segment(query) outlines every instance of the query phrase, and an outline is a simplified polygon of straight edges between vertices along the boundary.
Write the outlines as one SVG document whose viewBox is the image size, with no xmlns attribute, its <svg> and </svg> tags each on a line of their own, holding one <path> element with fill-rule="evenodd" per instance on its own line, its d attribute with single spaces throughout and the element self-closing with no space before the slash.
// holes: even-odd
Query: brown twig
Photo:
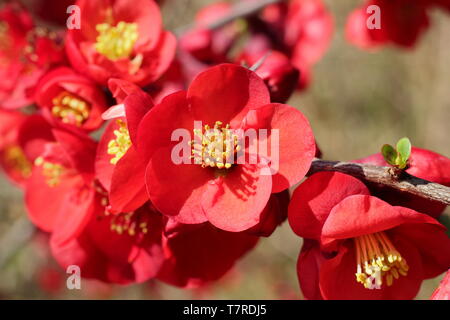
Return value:
<svg viewBox="0 0 450 320">
<path fill-rule="evenodd" d="M 445 186 L 412 176 L 404 172 L 400 175 L 395 174 L 390 167 L 375 166 L 375 165 L 323 160 L 315 158 L 308 173 L 308 176 L 321 171 L 334 171 L 339 172 L 353 176 L 361 180 L 381 185 L 390 187 L 397 190 L 408 193 L 430 200 L 439 202 L 450 206 L 450 188 Z"/>
<path fill-rule="evenodd" d="M 225 16 L 210 23 L 206 28 L 212 30 L 219 28 L 237 19 L 249 16 L 258 12 L 267 6 L 272 4 L 279 3 L 286 0 L 257 0 L 250 2 L 242 2 L 234 5 L 230 13 Z M 195 27 L 195 24 L 189 24 L 189 25 L 178 28 L 175 32 L 177 36 L 179 36 Z"/>
</svg>

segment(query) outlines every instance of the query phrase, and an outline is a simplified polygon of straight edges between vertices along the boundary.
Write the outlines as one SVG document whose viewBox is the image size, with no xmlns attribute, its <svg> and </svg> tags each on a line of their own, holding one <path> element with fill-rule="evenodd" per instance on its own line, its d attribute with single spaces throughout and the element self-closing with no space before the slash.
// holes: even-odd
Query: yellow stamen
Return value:
<svg viewBox="0 0 450 320">
<path fill-rule="evenodd" d="M 124 234 L 128 234 L 129 236 L 144 235 L 148 233 L 148 219 L 149 217 L 147 212 L 134 211 L 134 212 L 125 213 L 121 213 L 113 216 L 110 227 L 111 231 L 115 232 L 120 235 Z"/>
<path fill-rule="evenodd" d="M 32 169 L 32 164 L 28 160 L 20 147 L 15 145 L 13 146 L 6 147 L 3 157 L 4 157 L 5 165 L 15 171 L 19 172 L 24 179 L 30 177 Z"/>
<path fill-rule="evenodd" d="M 121 20 L 115 27 L 108 23 L 97 24 L 96 29 L 99 33 L 96 40 L 95 49 L 101 54 L 111 60 L 117 60 L 123 58 L 129 58 L 132 53 L 134 45 L 138 38 L 138 25 L 135 23 L 127 23 Z"/>
<path fill-rule="evenodd" d="M 195 138 L 190 143 L 192 147 L 192 154 L 191 158 L 193 158 L 195 164 L 199 164 L 203 167 L 215 167 L 219 169 L 230 169 L 235 162 L 235 155 L 240 150 L 239 139 L 237 135 L 233 133 L 233 131 L 228 124 L 224 128 L 222 122 L 216 121 L 213 129 L 208 125 L 204 126 L 204 132 L 200 129 L 195 129 L 193 130 Z"/>
<path fill-rule="evenodd" d="M 66 91 L 63 91 L 57 96 L 52 100 L 53 106 L 51 111 L 54 116 L 61 119 L 65 123 L 80 126 L 88 119 L 90 112 L 90 108 L 89 104 L 80 98 L 76 97 L 72 94 Z"/>
<path fill-rule="evenodd" d="M 107 153 L 114 156 L 110 161 L 110 163 L 115 165 L 125 154 L 132 145 L 128 130 L 127 125 L 123 120 L 119 119 L 115 121 L 119 127 L 118 129 L 114 130 L 115 139 L 109 142 L 108 147 Z"/>
<path fill-rule="evenodd" d="M 381 289 L 384 282 L 388 286 L 392 286 L 394 279 L 399 279 L 399 275 L 407 276 L 409 268 L 406 262 L 394 246 L 388 237 L 384 232 L 378 232 L 373 234 L 359 236 L 354 239 L 356 254 L 356 281 L 368 289 Z"/>
<path fill-rule="evenodd" d="M 35 159 L 35 165 L 38 166 L 42 166 L 43 174 L 46 179 L 46 183 L 51 187 L 55 187 L 59 185 L 61 181 L 61 176 L 65 173 L 66 169 L 63 165 L 57 163 L 53 163 L 48 161 L 46 161 L 41 157 L 39 157 Z"/>
<path fill-rule="evenodd" d="M 5 51 L 7 51 L 11 46 L 11 37 L 9 34 L 9 24 L 4 21 L 0 21 L 0 50 Z M 1 63 L 1 59 L 0 61 Z"/>
</svg>

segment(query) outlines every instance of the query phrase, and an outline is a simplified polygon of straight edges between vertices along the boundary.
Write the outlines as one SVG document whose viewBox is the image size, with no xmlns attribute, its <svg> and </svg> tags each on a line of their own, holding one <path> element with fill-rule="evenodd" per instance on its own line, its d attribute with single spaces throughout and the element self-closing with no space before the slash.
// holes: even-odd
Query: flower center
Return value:
<svg viewBox="0 0 450 320">
<path fill-rule="evenodd" d="M 149 219 L 149 215 L 147 212 L 138 210 L 136 211 L 126 213 L 112 214 L 110 210 L 110 203 L 108 197 L 108 192 L 104 188 L 98 181 L 94 181 L 94 187 L 96 191 L 100 197 L 100 204 L 105 208 L 101 215 L 98 216 L 97 219 L 102 219 L 106 217 L 111 217 L 110 224 L 110 230 L 120 235 L 127 234 L 130 236 L 143 236 L 148 233 L 148 227 L 150 223 Z"/>
<path fill-rule="evenodd" d="M 128 129 L 127 128 L 127 124 L 123 120 L 119 119 L 116 122 L 118 126 L 118 129 L 114 130 L 114 134 L 116 138 L 112 140 L 108 143 L 108 148 L 107 153 L 114 156 L 110 161 L 111 164 L 115 165 L 125 154 L 132 145 Z"/>
<path fill-rule="evenodd" d="M 194 160 L 195 164 L 199 164 L 203 167 L 216 167 L 219 169 L 229 169 L 235 162 L 235 155 L 241 148 L 238 137 L 233 131 L 228 123 L 224 128 L 222 122 L 216 120 L 214 127 L 212 128 L 208 125 L 204 125 L 204 133 L 202 129 L 194 129 L 194 139 L 190 143 L 192 147 L 192 157 Z"/>
<path fill-rule="evenodd" d="M 55 187 L 59 185 L 61 181 L 61 176 L 65 173 L 66 169 L 63 165 L 56 163 L 45 161 L 43 157 L 38 157 L 35 161 L 35 165 L 38 166 L 42 166 L 43 174 L 46 179 L 46 183 L 51 187 Z"/>
<path fill-rule="evenodd" d="M 11 168 L 15 171 L 19 172 L 24 179 L 30 177 L 32 169 L 32 164 L 28 160 L 22 150 L 19 146 L 10 146 L 5 149 L 4 158 L 6 166 Z"/>
<path fill-rule="evenodd" d="M 90 112 L 88 103 L 81 99 L 76 97 L 67 91 L 63 91 L 57 96 L 52 100 L 53 106 L 51 110 L 53 115 L 54 116 L 62 120 L 63 123 L 71 124 L 73 125 L 80 126 L 86 121 L 89 116 L 89 112 Z"/>
<path fill-rule="evenodd" d="M 8 33 L 9 29 L 9 25 L 5 22 L 4 21 L 0 21 L 0 50 L 7 50 L 11 45 L 11 39 Z"/>
<path fill-rule="evenodd" d="M 356 249 L 357 270 L 356 274 L 356 281 L 362 284 L 366 289 L 381 289 L 384 279 L 387 286 L 391 286 L 394 280 L 402 276 L 407 276 L 409 268 L 408 264 L 397 250 L 384 232 L 378 232 L 373 234 L 361 236 L 354 238 Z"/>
<path fill-rule="evenodd" d="M 148 223 L 149 225 L 148 215 L 144 213 L 135 211 L 136 212 L 122 213 L 113 216 L 111 222 L 111 231 L 113 231 L 120 235 L 127 233 L 130 236 L 140 235 L 144 235 L 148 233 Z"/>
<path fill-rule="evenodd" d="M 95 49 L 101 54 L 107 57 L 108 59 L 113 60 L 130 57 L 133 50 L 134 45 L 138 38 L 138 27 L 136 23 L 127 23 L 121 20 L 115 27 L 107 23 L 97 24 L 96 29 L 99 33 L 96 39 Z"/>
</svg>

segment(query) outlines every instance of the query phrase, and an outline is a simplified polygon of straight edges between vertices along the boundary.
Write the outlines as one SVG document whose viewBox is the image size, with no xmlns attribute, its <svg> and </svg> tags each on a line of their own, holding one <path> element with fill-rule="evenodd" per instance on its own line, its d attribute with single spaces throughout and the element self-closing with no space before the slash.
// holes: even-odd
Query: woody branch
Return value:
<svg viewBox="0 0 450 320">
<path fill-rule="evenodd" d="M 448 187 L 419 178 L 404 172 L 397 173 L 390 167 L 375 166 L 375 165 L 336 161 L 328 161 L 315 158 L 308 173 L 308 176 L 321 171 L 335 171 L 353 176 L 363 181 L 385 186 L 404 192 L 408 193 L 430 200 L 450 205 L 450 187 Z"/>
<path fill-rule="evenodd" d="M 229 14 L 225 15 L 219 19 L 216 20 L 207 25 L 207 29 L 213 30 L 222 27 L 231 22 L 238 19 L 250 16 L 260 11 L 267 6 L 273 4 L 280 3 L 286 0 L 255 0 L 251 2 L 242 2 L 234 5 Z M 194 28 L 193 24 L 177 29 L 175 34 L 180 35 Z"/>
</svg>

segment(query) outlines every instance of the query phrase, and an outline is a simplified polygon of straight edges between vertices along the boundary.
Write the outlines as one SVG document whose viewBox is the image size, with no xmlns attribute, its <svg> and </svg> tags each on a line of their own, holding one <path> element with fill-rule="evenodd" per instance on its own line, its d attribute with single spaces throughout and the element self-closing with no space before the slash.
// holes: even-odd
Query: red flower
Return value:
<svg viewBox="0 0 450 320">
<path fill-rule="evenodd" d="M 309 84 L 311 67 L 322 58 L 331 41 L 333 30 L 333 20 L 331 15 L 327 10 L 321 0 L 292 0 L 288 4 L 284 3 L 273 5 L 268 7 L 264 10 L 261 18 L 275 34 L 277 38 L 271 40 L 274 44 L 275 48 L 283 48 L 282 52 L 287 52 L 293 66 L 300 70 L 299 89 L 305 88 Z"/>
<path fill-rule="evenodd" d="M 295 233 L 307 239 L 300 255 L 297 267 L 300 284 L 305 296 L 310 299 L 412 299 L 417 293 L 423 279 L 435 277 L 450 267 L 450 240 L 445 232 L 445 228 L 434 219 L 426 215 L 404 207 L 392 206 L 376 197 L 371 196 L 364 184 L 355 178 L 339 173 L 322 172 L 313 175 L 295 190 L 289 208 L 289 222 Z"/>
<path fill-rule="evenodd" d="M 197 59 L 206 64 L 221 63 L 227 61 L 227 55 L 238 35 L 241 28 L 239 22 L 235 21 L 223 27 L 212 30 L 209 27 L 210 24 L 222 18 L 230 12 L 232 8 L 230 4 L 225 2 L 220 2 L 206 6 L 197 13 L 195 21 L 195 28 L 183 35 L 180 41 L 180 47 Z"/>
<path fill-rule="evenodd" d="M 331 41 L 333 26 L 333 20 L 331 15 L 326 9 L 323 3 L 319 0 L 294 0 L 290 2 L 285 24 L 285 42 L 292 50 L 292 56 L 291 58 L 293 65 L 299 68 L 303 65 L 311 65 L 319 61 L 326 51 Z"/>
<path fill-rule="evenodd" d="M 440 283 L 438 287 L 434 292 L 431 298 L 433 300 L 450 300 L 450 271 L 447 271 L 447 272 L 444 278 Z"/>
<path fill-rule="evenodd" d="M 163 256 L 161 247 L 162 217 L 147 205 L 126 213 L 122 212 L 112 215 L 109 210 L 108 192 L 94 180 L 94 161 L 96 144 L 86 136 L 56 129 L 49 129 L 51 135 L 45 139 L 37 137 L 35 141 L 29 142 L 30 150 L 40 155 L 35 158 L 33 172 L 26 185 L 25 199 L 30 218 L 40 229 L 51 233 L 51 244 L 53 255 L 65 269 L 70 265 L 80 265 L 84 277 L 99 279 L 108 282 L 120 283 L 143 282 L 156 275 L 163 261 Z M 26 126 L 30 133 L 35 132 L 39 124 L 40 131 L 46 129 L 43 125 L 41 117 L 41 122 L 35 121 Z"/>
<path fill-rule="evenodd" d="M 58 64 L 63 62 L 62 46 L 58 44 L 57 34 L 45 30 L 41 28 L 35 28 L 31 15 L 21 6 L 18 3 L 14 2 L 4 6 L 0 11 L 0 76 L 2 79 L 0 86 L 0 107 L 11 109 L 23 107 L 33 102 L 33 98 L 34 88 L 41 76 L 53 65 Z"/>
<path fill-rule="evenodd" d="M 96 279 L 106 282 L 123 284 L 144 282 L 156 276 L 160 269 L 164 259 L 161 243 L 162 239 L 163 223 L 162 216 L 150 206 L 146 205 L 132 212 L 112 215 L 107 212 L 107 193 L 97 186 L 96 197 L 96 210 L 81 233 L 76 237 L 64 242 L 58 241 L 52 236 L 51 243 L 52 253 L 59 264 L 65 269 L 70 265 L 76 265 L 80 267 L 83 277 Z"/>
<path fill-rule="evenodd" d="M 163 246 L 166 258 L 162 267 L 158 275 L 158 279 L 175 286 L 186 288 L 198 287 L 209 283 L 220 278 L 232 267 L 236 260 L 254 247 L 257 243 L 259 238 L 245 233 L 228 232 L 218 229 L 207 223 L 195 225 L 183 225 L 170 220 L 166 224 L 166 230 L 163 237 Z"/>
<path fill-rule="evenodd" d="M 281 104 L 271 104 L 268 90 L 263 81 L 254 73 L 242 67 L 230 64 L 224 64 L 209 69 L 196 77 L 186 92 L 179 92 L 168 96 L 148 113 L 139 126 L 137 146 L 142 158 L 150 159 L 146 172 L 147 189 L 151 201 L 160 212 L 182 223 L 200 223 L 208 221 L 218 228 L 229 231 L 243 231 L 259 223 L 263 209 L 267 204 L 272 193 L 284 190 L 301 180 L 308 170 L 315 153 L 315 141 L 308 121 L 297 109 Z M 258 146 L 253 139 L 253 147 L 247 143 L 242 148 L 244 134 L 247 129 L 267 129 L 267 140 L 260 136 Z M 222 157 L 212 156 L 222 144 L 211 141 L 223 141 Z M 176 156 L 178 152 L 183 163 L 172 160 L 172 153 Z M 175 142 L 180 137 L 172 137 L 179 133 L 185 135 L 182 142 Z M 270 157 L 264 151 L 263 144 L 272 152 Z M 135 106 L 143 103 L 136 100 Z"/>
<path fill-rule="evenodd" d="M 153 101 L 149 95 L 133 84 L 122 80 L 112 79 L 109 82 L 109 87 L 116 99 L 120 104 L 109 109 L 104 116 L 112 120 L 105 129 L 98 146 L 96 158 L 96 177 L 109 193 L 109 199 L 111 207 L 111 212 L 123 212 L 134 211 L 143 205 L 148 199 L 145 184 L 145 168 L 148 161 L 137 153 L 137 133 L 140 122 L 153 105 Z"/>
<path fill-rule="evenodd" d="M 154 1 L 148 0 L 129 1 L 123 0 L 97 0 L 93 1 L 80 0 L 76 3 L 81 9 L 81 29 L 68 30 L 66 42 L 67 54 L 72 65 L 77 71 L 90 77 L 105 86 L 109 78 L 120 78 L 141 85 L 146 85 L 158 79 L 168 68 L 175 54 L 175 38 L 171 33 L 163 30 L 159 8 Z"/>
<path fill-rule="evenodd" d="M 363 49 L 369 49 L 378 47 L 387 44 L 394 44 L 402 47 L 409 48 L 413 47 L 419 37 L 429 26 L 429 19 L 427 11 L 433 1 L 413 0 L 368 0 L 363 6 L 353 11 L 349 16 L 346 27 L 346 36 L 349 42 Z M 379 7 L 380 28 L 369 29 L 367 25 L 367 20 L 375 13 L 372 11 L 367 12 L 369 6 L 374 5 Z"/>
<path fill-rule="evenodd" d="M 406 172 L 414 176 L 433 182 L 445 185 L 450 187 L 450 159 L 437 153 L 424 149 L 413 147 L 409 161 L 409 166 Z M 436 218 L 445 210 L 446 206 L 439 203 L 423 199 L 413 195 L 378 186 L 371 186 L 372 193 L 378 197 L 394 205 L 402 206 L 410 208 L 420 212 L 428 214 Z M 381 153 L 378 153 L 359 160 L 353 161 L 359 163 L 366 163 L 381 166 L 388 166 Z"/>
<path fill-rule="evenodd" d="M 94 162 L 96 143 L 87 136 L 76 134 L 58 129 L 51 129 L 41 117 L 35 116 L 28 121 L 20 133 L 23 140 L 28 140 L 26 145 L 23 149 L 28 158 L 33 160 L 33 165 L 32 173 L 25 186 L 25 201 L 30 220 L 41 229 L 47 232 L 51 232 L 53 238 L 60 242 L 65 242 L 78 235 L 87 223 L 95 207 L 94 203 L 95 191 L 92 187 L 94 175 Z"/>
<path fill-rule="evenodd" d="M 60 67 L 49 72 L 41 79 L 37 87 L 35 96 L 36 102 L 42 109 L 43 114 L 47 119 L 51 123 L 55 126 L 70 128 L 78 128 L 88 132 L 96 130 L 102 125 L 103 121 L 100 115 L 107 109 L 106 100 L 102 90 L 93 82 L 83 76 L 78 74 L 71 69 L 64 67 Z"/>
<path fill-rule="evenodd" d="M 284 103 L 289 99 L 293 92 L 297 88 L 297 84 L 299 77 L 299 71 L 291 65 L 290 60 L 283 53 L 276 51 L 267 52 L 267 57 L 264 53 L 258 52 L 252 54 L 249 52 L 244 52 L 236 61 L 245 62 L 248 66 L 252 66 L 262 59 L 264 59 L 260 67 L 255 70 L 256 74 L 263 79 L 269 89 L 272 102 Z"/>
</svg>

